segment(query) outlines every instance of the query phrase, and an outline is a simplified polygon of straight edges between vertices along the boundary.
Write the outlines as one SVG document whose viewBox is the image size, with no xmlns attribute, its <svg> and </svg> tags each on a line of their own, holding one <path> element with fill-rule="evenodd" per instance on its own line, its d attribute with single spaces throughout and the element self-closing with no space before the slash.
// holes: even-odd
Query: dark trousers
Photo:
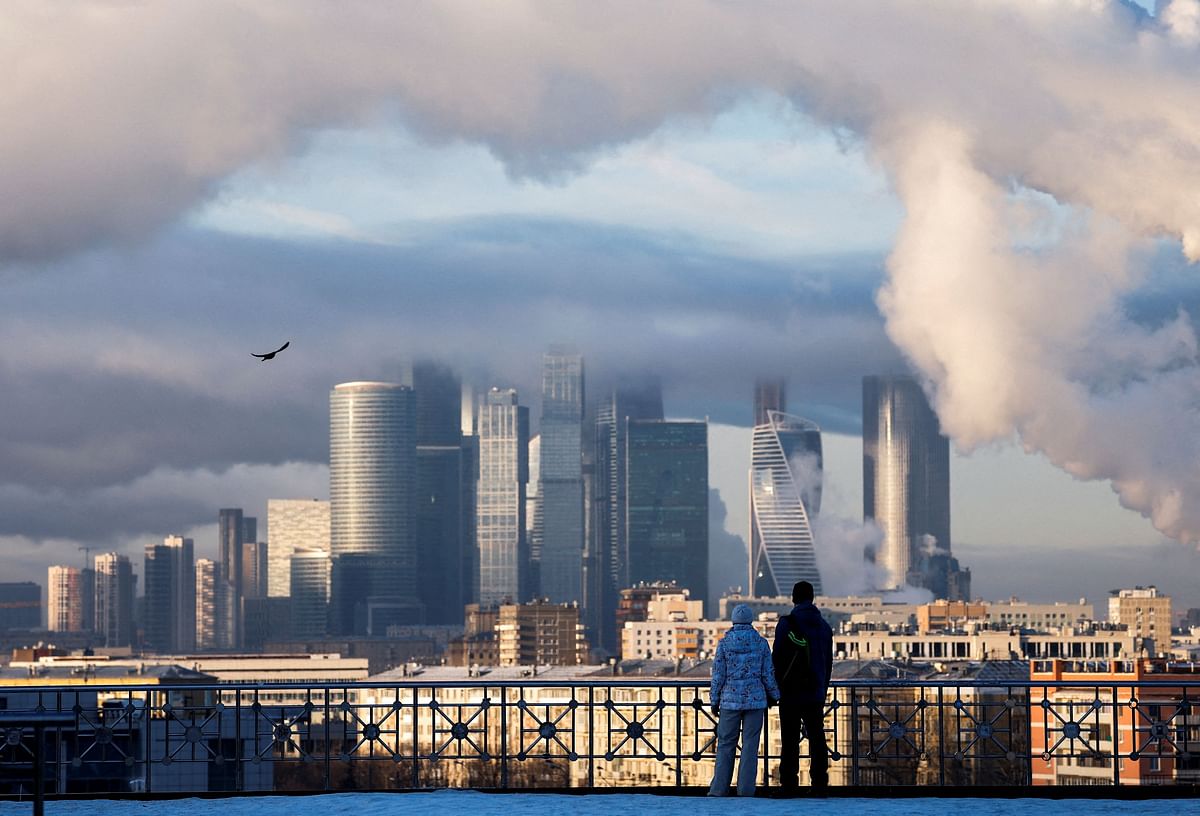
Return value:
<svg viewBox="0 0 1200 816">
<path fill-rule="evenodd" d="M 780 783 L 783 789 L 798 787 L 800 745 L 802 729 L 807 739 L 811 779 L 813 787 L 826 787 L 828 783 L 828 755 L 824 722 L 824 702 L 790 702 L 785 700 L 780 703 L 781 750 Z"/>
</svg>

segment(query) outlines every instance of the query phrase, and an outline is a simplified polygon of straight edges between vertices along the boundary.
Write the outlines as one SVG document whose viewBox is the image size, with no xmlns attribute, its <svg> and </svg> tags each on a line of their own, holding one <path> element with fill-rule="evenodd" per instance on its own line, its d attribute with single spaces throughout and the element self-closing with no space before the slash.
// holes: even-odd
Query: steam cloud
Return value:
<svg viewBox="0 0 1200 816">
<path fill-rule="evenodd" d="M 1200 541 L 1197 340 L 1185 315 L 1153 329 L 1134 324 L 1121 313 L 1121 299 L 1143 280 L 1137 254 L 1150 238 L 1176 238 L 1192 261 L 1200 259 L 1200 36 L 1200 1 L 1170 0 L 1155 19 L 1118 0 L 933 0 L 919 4 L 891 0 L 742 4 L 688 0 L 650 4 L 473 3 L 335 4 L 291 0 L 62 7 L 31 1 L 7 4 L 0 34 L 0 260 L 33 261 L 146 236 L 212 194 L 221 179 L 247 163 L 284 157 L 311 130 L 400 120 L 427 139 L 485 142 L 515 173 L 545 177 L 582 167 L 591 152 L 652 131 L 671 116 L 706 116 L 746 91 L 776 92 L 841 132 L 857 134 L 891 178 L 907 212 L 879 299 L 891 336 L 919 369 L 947 432 L 965 449 L 1018 434 L 1024 445 L 1080 478 L 1110 480 L 1122 503 L 1147 515 L 1158 529 L 1181 540 Z"/>
</svg>

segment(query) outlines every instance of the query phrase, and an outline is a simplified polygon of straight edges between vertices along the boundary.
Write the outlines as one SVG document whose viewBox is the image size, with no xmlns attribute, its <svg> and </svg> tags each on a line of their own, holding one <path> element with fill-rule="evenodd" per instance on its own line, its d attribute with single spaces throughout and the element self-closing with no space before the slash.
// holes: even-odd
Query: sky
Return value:
<svg viewBox="0 0 1200 816">
<path fill-rule="evenodd" d="M 1200 385 L 1192 320 L 1200 301 L 1193 265 L 1200 239 L 1200 126 L 1191 110 L 1200 60 L 1200 2 L 1178 0 L 1157 10 L 1102 0 L 864 4 L 848 0 L 818 16 L 768 3 L 738 9 L 706 2 L 622 7 L 605 20 L 574 4 L 516 3 L 484 12 L 468 3 L 421 4 L 409 20 L 359 3 L 332 17 L 321 3 L 42 6 L 17 1 L 0 22 L 0 69 L 13 78 L 0 95 L 0 328 L 0 547 L 12 578 L 44 581 L 47 563 L 78 563 L 81 547 L 138 554 L 146 541 L 191 531 L 202 554 L 214 552 L 216 508 L 239 505 L 264 518 L 267 497 L 326 496 L 328 390 L 338 381 L 397 378 L 408 359 L 431 356 L 450 362 L 474 385 L 516 385 L 537 415 L 538 359 L 549 343 L 573 343 L 584 353 L 593 383 L 622 370 L 660 372 L 671 415 L 711 420 L 711 482 L 725 505 L 725 531 L 744 537 L 751 386 L 757 376 L 787 377 L 790 407 L 826 430 L 828 517 L 861 524 L 860 380 L 866 374 L 912 371 L 923 383 L 953 441 L 952 544 L 982 597 L 1098 598 L 1115 585 L 1158 583 L 1188 606 L 1200 606 Z M 248 355 L 292 343 L 268 365 Z"/>
</svg>

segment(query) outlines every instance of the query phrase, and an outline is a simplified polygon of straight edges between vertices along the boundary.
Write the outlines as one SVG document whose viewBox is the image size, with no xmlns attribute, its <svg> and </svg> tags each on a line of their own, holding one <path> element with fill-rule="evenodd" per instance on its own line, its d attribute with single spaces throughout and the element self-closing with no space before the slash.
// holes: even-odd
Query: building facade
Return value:
<svg viewBox="0 0 1200 816">
<path fill-rule="evenodd" d="M 195 563 L 196 606 L 195 611 L 196 628 L 195 647 L 202 651 L 230 650 L 233 646 L 229 641 L 230 634 L 227 623 L 230 613 L 228 608 L 229 604 L 228 585 L 224 578 L 222 566 L 219 562 L 208 559 L 198 559 Z"/>
<path fill-rule="evenodd" d="M 72 566 L 56 565 L 48 568 L 47 597 L 47 627 L 50 631 L 69 632 L 89 631 L 85 626 L 85 608 L 94 604 L 94 597 L 84 597 L 85 587 L 81 569 Z"/>
<path fill-rule="evenodd" d="M 115 552 L 97 555 L 94 560 L 96 580 L 95 589 L 95 629 L 103 646 L 110 648 L 133 645 L 134 635 L 135 582 L 131 561 L 125 556 Z"/>
<path fill-rule="evenodd" d="M 463 619 L 463 609 L 470 597 L 474 564 L 467 534 L 467 510 L 463 503 L 463 482 L 466 477 L 467 462 L 464 456 L 461 423 L 462 384 L 460 378 L 449 367 L 430 361 L 421 361 L 413 365 L 412 380 L 416 403 L 416 454 L 417 460 L 416 531 L 419 598 L 423 607 L 425 623 L 459 625 Z"/>
<path fill-rule="evenodd" d="M 195 581 L 194 544 L 192 539 L 179 536 L 167 536 L 162 543 L 146 545 L 143 574 L 145 582 L 143 631 L 144 646 L 147 650 L 160 653 L 192 651 L 195 647 L 196 626 L 195 611 L 196 598 Z"/>
<path fill-rule="evenodd" d="M 818 594 L 822 591 L 821 575 L 817 564 L 813 525 L 820 506 L 823 464 L 820 429 L 810 421 L 774 410 L 767 410 L 765 422 L 753 429 L 750 477 L 750 593 L 755 596 L 789 595 L 795 583 L 802 580 L 811 583 Z"/>
<path fill-rule="evenodd" d="M 519 405 L 517 390 L 493 388 L 481 400 L 477 412 L 478 478 L 476 497 L 476 530 L 479 603 L 483 606 L 519 602 L 526 600 L 530 582 L 528 541 L 526 537 L 526 491 L 528 479 L 529 416 L 527 407 Z"/>
<path fill-rule="evenodd" d="M 1112 623 L 1127 626 L 1137 640 L 1139 648 L 1145 647 L 1152 657 L 1158 651 L 1170 648 L 1171 630 L 1173 624 L 1171 598 L 1158 591 L 1156 586 L 1140 587 L 1116 590 L 1108 600 L 1108 620 Z"/>
<path fill-rule="evenodd" d="M 582 431 L 584 408 L 584 365 L 582 356 L 564 349 L 552 349 L 543 357 L 542 380 L 542 411 L 540 431 L 539 501 L 542 514 L 542 543 L 539 561 L 539 594 L 555 603 L 581 602 L 583 598 L 584 506 L 582 464 Z"/>
<path fill-rule="evenodd" d="M 499 666 L 548 666 L 584 664 L 588 662 L 588 644 L 577 604 L 557 604 L 543 600 L 521 604 L 505 604 L 500 606 L 496 626 Z"/>
<path fill-rule="evenodd" d="M 329 552 L 331 548 L 331 504 L 327 501 L 315 499 L 269 499 L 267 504 L 268 522 L 268 552 L 267 593 L 269 597 L 287 597 L 290 593 L 290 568 L 292 553 L 297 550 L 322 550 Z"/>
<path fill-rule="evenodd" d="M 329 633 L 329 603 L 331 579 L 331 560 L 329 552 L 323 549 L 297 549 L 292 552 L 290 576 L 290 612 L 291 616 L 290 637 L 298 639 L 323 638 Z"/>
<path fill-rule="evenodd" d="M 875 521 L 885 538 L 874 559 L 886 577 L 883 590 L 897 589 L 907 584 L 927 588 L 938 598 L 963 601 L 969 598 L 969 573 L 961 570 L 951 554 L 950 519 L 950 473 L 949 440 L 941 433 L 939 423 L 919 383 L 909 376 L 870 376 L 863 378 L 863 485 L 864 519 Z"/>
<path fill-rule="evenodd" d="M 225 583 L 222 593 L 224 600 L 219 611 L 220 616 L 216 623 L 217 628 L 216 639 L 234 648 L 240 647 L 242 642 L 242 600 L 244 596 L 244 545 L 247 540 L 248 527 L 256 529 L 256 520 L 245 516 L 241 508 L 223 508 L 218 511 L 218 549 L 219 579 Z"/>
<path fill-rule="evenodd" d="M 417 589 L 416 505 L 416 409 L 414 389 L 404 385 L 377 382 L 351 382 L 334 386 L 330 400 L 331 590 L 332 625 L 338 634 L 383 635 L 389 625 L 419 622 L 423 616 Z"/>
<path fill-rule="evenodd" d="M 708 594 L 708 458 L 706 422 L 676 421 L 627 420 L 625 522 L 627 587 L 639 582 L 672 581 L 689 590 L 693 598 L 704 599 Z"/>
</svg>

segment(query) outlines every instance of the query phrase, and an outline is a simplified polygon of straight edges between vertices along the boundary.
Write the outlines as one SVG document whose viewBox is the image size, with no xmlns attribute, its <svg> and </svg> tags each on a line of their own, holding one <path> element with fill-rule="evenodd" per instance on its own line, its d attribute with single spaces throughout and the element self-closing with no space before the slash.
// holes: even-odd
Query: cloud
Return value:
<svg viewBox="0 0 1200 816">
<path fill-rule="evenodd" d="M 880 299 L 889 334 L 918 368 L 947 431 L 966 449 L 1018 433 L 1023 443 L 1080 478 L 1109 480 L 1121 501 L 1179 540 L 1200 541 L 1198 389 L 1195 333 L 1183 317 L 1149 329 L 1126 320 L 1119 305 L 1144 279 L 1130 253 L 1150 237 L 1178 240 L 1191 261 L 1200 258 L 1200 114 L 1194 104 L 1199 64 L 1195 0 L 1171 0 L 1157 20 L 1128 3 L 1099 0 L 934 2 L 843 0 L 837 4 L 747 5 L 689 0 L 648 5 L 440 2 L 405 7 L 287 2 L 83 6 L 51 10 L 31 0 L 7 7 L 0 70 L 9 80 L 0 91 L 0 258 L 37 259 L 144 237 L 211 195 L 221 179 L 250 162 L 280 160 L 320 127 L 355 127 L 396 117 L 427 141 L 484 143 L 515 174 L 552 180 L 579 171 L 604 151 L 681 117 L 702 120 L 747 92 L 775 91 L 849 138 L 858 138 L 891 178 L 907 212 Z M 663 306 L 655 316 L 662 357 L 699 340 L 687 319 Z M 1023 239 L 1060 219 L 1031 207 L 1022 190 L 1043 191 L 1072 209 L 1065 230 L 1031 248 Z M 595 315 L 568 302 L 548 327 L 563 330 Z M 494 312 L 519 324 L 523 312 L 502 301 Z M 769 309 L 759 335 L 789 323 Z M 723 308 L 683 316 L 720 322 Z"/>
</svg>

